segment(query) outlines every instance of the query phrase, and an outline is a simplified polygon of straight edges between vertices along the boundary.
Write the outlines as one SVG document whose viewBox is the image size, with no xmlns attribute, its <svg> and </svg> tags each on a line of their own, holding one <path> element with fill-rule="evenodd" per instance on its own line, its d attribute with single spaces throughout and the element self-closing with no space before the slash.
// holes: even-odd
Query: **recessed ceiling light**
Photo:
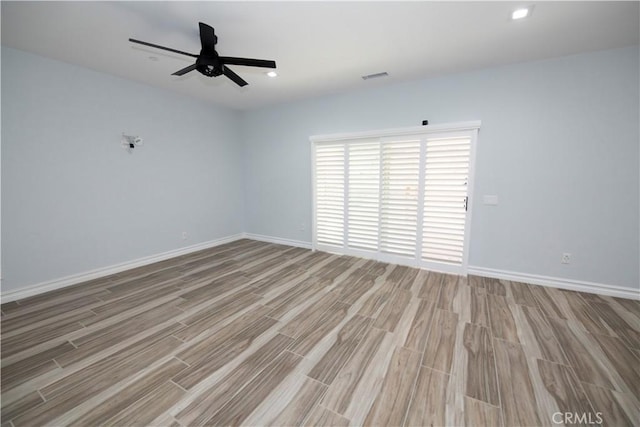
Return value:
<svg viewBox="0 0 640 427">
<path fill-rule="evenodd" d="M 277 72 L 273 71 L 270 71 L 266 73 L 267 76 L 273 78 L 278 76 Z"/>
<path fill-rule="evenodd" d="M 512 14 L 512 19 L 515 20 L 522 19 L 528 16 L 530 11 L 529 8 L 522 8 L 515 10 Z"/>
</svg>

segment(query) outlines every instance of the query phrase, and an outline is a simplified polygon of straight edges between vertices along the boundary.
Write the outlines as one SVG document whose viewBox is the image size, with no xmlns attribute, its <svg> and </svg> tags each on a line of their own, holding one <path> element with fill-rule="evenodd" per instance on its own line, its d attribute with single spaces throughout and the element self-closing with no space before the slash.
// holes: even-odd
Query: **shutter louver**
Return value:
<svg viewBox="0 0 640 427">
<path fill-rule="evenodd" d="M 377 251 L 378 247 L 379 199 L 380 167 L 380 144 L 377 142 L 356 143 L 348 145 L 348 240 L 347 245 L 351 248 L 372 251 Z"/>
<path fill-rule="evenodd" d="M 344 144 L 322 144 L 316 146 L 315 156 L 316 192 L 316 237 L 319 244 L 334 246 L 344 246 L 344 189 L 345 167 L 344 163 L 345 149 Z"/>
<path fill-rule="evenodd" d="M 468 180 L 470 153 L 470 137 L 455 138 L 426 139 L 426 152 L 424 198 L 422 256 L 422 260 L 458 264 L 462 263 L 464 251 L 467 188 Z"/>
<path fill-rule="evenodd" d="M 381 252 L 414 258 L 416 254 L 418 195 L 420 152 L 420 140 L 398 141 L 382 142 L 381 159 L 380 235 L 379 248 Z"/>
</svg>

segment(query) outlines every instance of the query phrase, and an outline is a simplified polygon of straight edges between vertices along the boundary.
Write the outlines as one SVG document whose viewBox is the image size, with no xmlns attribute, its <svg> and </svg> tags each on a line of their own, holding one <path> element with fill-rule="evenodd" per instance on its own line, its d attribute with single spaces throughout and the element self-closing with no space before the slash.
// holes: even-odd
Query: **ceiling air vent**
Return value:
<svg viewBox="0 0 640 427">
<path fill-rule="evenodd" d="M 362 79 L 365 80 L 373 79 L 378 78 L 389 76 L 387 72 L 381 72 L 379 73 L 378 73 L 362 76 Z"/>
</svg>

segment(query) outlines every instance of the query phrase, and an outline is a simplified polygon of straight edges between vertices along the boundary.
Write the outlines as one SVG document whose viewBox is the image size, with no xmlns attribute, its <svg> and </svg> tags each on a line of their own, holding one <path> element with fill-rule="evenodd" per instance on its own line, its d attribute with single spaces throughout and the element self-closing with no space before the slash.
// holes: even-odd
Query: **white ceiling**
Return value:
<svg viewBox="0 0 640 427">
<path fill-rule="evenodd" d="M 206 100 L 235 109 L 248 109 L 286 101 L 505 64 L 639 44 L 639 2 L 536 2 L 531 17 L 511 22 L 510 15 L 515 8 L 532 2 L 138 2 L 2 2 L 2 44 Z M 217 48 L 221 55 L 277 60 L 279 77 L 271 79 L 264 74 L 266 70 L 239 66 L 231 67 L 250 84 L 241 89 L 224 77 L 209 78 L 194 72 L 182 77 L 171 76 L 172 72 L 191 64 L 192 58 L 129 43 L 130 37 L 198 54 L 200 47 L 197 24 L 200 20 L 214 27 L 219 38 Z M 390 77 L 364 82 L 360 76 L 387 71 Z"/>
</svg>

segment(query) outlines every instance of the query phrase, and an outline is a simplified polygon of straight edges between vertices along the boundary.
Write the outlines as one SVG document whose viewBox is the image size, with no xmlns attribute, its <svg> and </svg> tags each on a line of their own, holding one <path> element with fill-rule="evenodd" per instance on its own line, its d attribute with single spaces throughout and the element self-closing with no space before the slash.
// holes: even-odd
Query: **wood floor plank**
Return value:
<svg viewBox="0 0 640 427">
<path fill-rule="evenodd" d="M 272 393 L 250 417 L 245 422 L 246 425 L 284 426 L 301 426 L 306 418 L 310 416 L 311 413 L 327 390 L 327 386 L 319 382 L 302 375 L 297 375 L 288 383 L 283 383 L 276 392 Z"/>
<path fill-rule="evenodd" d="M 164 271 L 154 272 L 146 276 L 107 287 L 109 294 L 101 298 L 106 301 L 120 298 L 127 295 L 130 295 L 147 290 L 147 289 L 152 290 L 157 286 L 167 283 L 177 283 L 181 276 L 180 272 L 173 270 L 162 270 Z"/>
<path fill-rule="evenodd" d="M 431 327 L 432 321 L 436 311 L 435 307 L 436 305 L 433 301 L 425 299 L 421 299 L 416 314 L 413 319 L 410 330 L 404 343 L 404 347 L 420 352 L 424 352 Z"/>
<path fill-rule="evenodd" d="M 553 317 L 548 317 L 547 319 L 557 339 L 562 344 L 563 350 L 570 364 L 575 370 L 576 374 L 581 381 L 586 382 L 610 389 L 615 390 L 611 377 L 606 371 L 603 361 L 598 361 L 593 354 L 593 347 L 597 346 L 596 342 L 588 339 L 586 335 L 572 329 L 567 321 Z"/>
<path fill-rule="evenodd" d="M 117 427 L 125 425 L 130 426 L 147 426 L 162 413 L 171 406 L 173 402 L 179 399 L 186 392 L 171 382 L 166 382 L 147 394 L 130 406 L 104 423 L 103 425 Z"/>
<path fill-rule="evenodd" d="M 374 293 L 370 295 L 363 304 L 358 312 L 359 315 L 367 317 L 377 318 L 378 314 L 387 303 L 392 295 L 394 295 L 395 284 L 390 281 L 385 281 Z"/>
<path fill-rule="evenodd" d="M 409 304 L 412 295 L 410 291 L 398 289 L 394 291 L 394 293 L 389 302 L 383 309 L 373 324 L 374 327 L 392 332 L 394 331 L 405 310 Z"/>
<path fill-rule="evenodd" d="M 273 309 L 268 316 L 278 319 L 282 318 L 295 307 L 306 301 L 325 287 L 326 283 L 314 277 L 311 277 L 299 283 L 292 289 L 288 291 L 283 295 L 279 295 L 266 302 L 265 305 L 270 307 Z"/>
<path fill-rule="evenodd" d="M 405 266 L 395 266 L 395 268 L 391 271 L 387 277 L 387 281 L 391 282 L 395 288 L 405 290 L 410 290 L 420 270 L 418 269 Z"/>
<path fill-rule="evenodd" d="M 339 271 L 344 271 L 338 276 L 334 278 L 332 274 L 327 277 L 327 274 L 321 275 L 313 275 L 321 278 L 322 281 L 328 289 L 342 296 L 343 292 L 349 291 L 352 288 L 364 277 L 370 277 L 370 276 L 365 269 L 348 263 L 344 263 L 345 269 Z"/>
<path fill-rule="evenodd" d="M 373 287 L 375 282 L 376 276 L 366 274 L 359 277 L 357 281 L 352 285 L 343 288 L 340 294 L 340 301 L 349 304 L 353 304 L 364 295 L 367 291 Z"/>
<path fill-rule="evenodd" d="M 538 405 L 531 380 L 525 353 L 521 345 L 516 343 L 494 339 L 495 356 L 497 365 L 500 366 L 498 373 L 502 412 L 505 425 L 509 426 L 520 425 L 541 425 L 541 420 L 537 410 Z"/>
<path fill-rule="evenodd" d="M 245 387 L 228 402 L 212 417 L 207 421 L 205 425 L 221 426 L 219 425 L 232 426 L 241 425 L 246 418 L 271 392 L 279 384 L 285 379 L 300 362 L 302 357 L 287 351 L 285 351 L 276 357 L 272 364 L 247 383 Z"/>
<path fill-rule="evenodd" d="M 372 275 L 376 276 L 380 276 L 384 275 L 389 268 L 391 268 L 391 264 L 386 263 L 373 260 L 369 260 L 364 263 L 362 267 L 366 272 Z"/>
<path fill-rule="evenodd" d="M 409 269 L 404 276 L 401 281 L 396 284 L 397 289 L 409 290 L 413 289 L 416 280 L 421 269 L 415 268 L 409 268 Z"/>
<path fill-rule="evenodd" d="M 323 401 L 323 405 L 337 413 L 344 414 L 353 402 L 363 404 L 364 402 L 359 401 L 356 391 L 364 379 L 366 375 L 371 375 L 372 363 L 387 333 L 383 330 L 374 328 L 370 328 L 367 333 L 358 346 L 353 355 L 341 370 L 332 383 L 326 396 Z"/>
<path fill-rule="evenodd" d="M 470 287 L 470 317 L 469 322 L 475 324 L 480 325 L 485 327 L 489 327 L 490 323 L 487 300 L 487 296 L 480 291 L 478 291 L 478 288 Z"/>
<path fill-rule="evenodd" d="M 190 389 L 205 377 L 216 371 L 228 363 L 236 356 L 250 346 L 253 341 L 277 323 L 275 320 L 263 317 L 238 331 L 235 326 L 223 330 L 210 339 L 205 339 L 190 349 L 178 354 L 179 358 L 187 362 L 190 366 L 175 377 L 174 381 L 185 389 Z"/>
<path fill-rule="evenodd" d="M 611 335 L 615 334 L 609 327 L 604 319 L 599 316 L 598 311 L 593 309 L 592 306 L 576 293 L 570 292 L 563 292 L 563 295 L 567 301 L 573 315 L 587 331 L 600 334 Z"/>
<path fill-rule="evenodd" d="M 219 297 L 228 292 L 238 288 L 243 284 L 248 282 L 247 277 L 241 272 L 234 272 L 230 274 L 214 280 L 210 280 L 208 284 L 188 291 L 180 295 L 180 298 L 188 301 L 179 305 L 180 308 L 186 309 L 199 304 L 204 300 Z"/>
<path fill-rule="evenodd" d="M 615 301 L 629 311 L 627 312 L 633 313 L 637 318 L 640 323 L 640 300 L 635 300 L 623 298 L 613 297 L 614 301 Z"/>
<path fill-rule="evenodd" d="M 333 344 L 308 374 L 311 378 L 315 379 L 325 384 L 330 385 L 342 367 L 349 358 L 366 332 L 370 324 L 370 319 L 355 315 L 336 334 L 335 340 Z"/>
<path fill-rule="evenodd" d="M 324 295 L 317 301 L 313 303 L 311 307 L 298 315 L 283 326 L 280 330 L 280 332 L 290 337 L 297 338 L 305 331 L 314 325 L 318 320 L 322 318 L 325 312 L 338 301 L 338 293 L 330 292 Z"/>
<path fill-rule="evenodd" d="M 457 329 L 459 321 L 457 314 L 449 311 L 436 309 L 434 315 L 430 330 L 424 351 L 423 365 L 450 374 L 454 355 L 456 340 Z"/>
<path fill-rule="evenodd" d="M 278 252 L 275 252 L 275 256 L 266 259 L 262 259 L 258 262 L 251 263 L 250 266 L 241 266 L 240 269 L 248 278 L 253 279 L 263 275 L 270 270 L 280 267 L 281 269 L 283 262 L 282 258 L 278 256 Z"/>
<path fill-rule="evenodd" d="M 61 380 L 40 390 L 48 401 L 24 413 L 13 421 L 16 426 L 25 425 L 29 426 L 42 424 L 47 420 L 52 420 L 92 397 L 108 387 L 113 385 L 168 354 L 181 343 L 176 339 L 168 336 L 152 344 L 148 347 L 133 354 L 129 351 L 124 351 L 118 356 L 99 362 L 68 376 Z"/>
<path fill-rule="evenodd" d="M 178 413 L 175 417 L 185 425 L 196 426 L 203 425 L 227 403 L 234 396 L 241 390 L 243 386 L 264 369 L 293 342 L 293 338 L 278 334 L 255 352 L 212 387 L 207 389 L 196 399 Z"/>
<path fill-rule="evenodd" d="M 496 364 L 493 346 L 490 334 L 486 327 L 468 323 L 464 325 L 463 342 L 467 358 L 465 395 L 483 401 L 495 406 L 500 405 L 498 394 L 498 390 L 496 372 Z"/>
<path fill-rule="evenodd" d="M 510 307 L 505 297 L 490 293 L 487 296 L 488 310 L 492 333 L 494 337 L 514 342 L 519 342 L 517 329 L 512 310 L 515 308 Z"/>
<path fill-rule="evenodd" d="M 307 355 L 320 341 L 343 321 L 347 317 L 350 306 L 341 302 L 337 302 L 328 309 L 318 321 L 300 335 L 290 347 L 290 351 L 303 356 Z"/>
<path fill-rule="evenodd" d="M 309 416 L 305 421 L 303 425 L 308 426 L 317 426 L 332 427 L 347 427 L 351 424 L 349 420 L 319 405 L 314 408 L 314 409 Z"/>
<path fill-rule="evenodd" d="M 309 279 L 307 275 L 302 272 L 306 271 L 299 265 L 294 263 L 279 270 L 277 274 L 269 275 L 251 283 L 253 289 L 253 293 L 264 296 L 269 292 L 279 288 L 291 281 L 301 282 L 306 279 Z"/>
<path fill-rule="evenodd" d="M 119 393 L 106 400 L 81 417 L 75 420 L 71 425 L 77 426 L 103 425 L 112 423 L 115 419 L 130 425 L 131 421 L 123 417 L 123 415 L 130 413 L 131 409 L 140 410 L 139 406 L 136 403 L 169 381 L 171 378 L 182 370 L 188 367 L 185 363 L 173 358 L 125 388 Z"/>
<path fill-rule="evenodd" d="M 409 408 L 405 424 L 409 426 L 439 426 L 452 425 L 447 420 L 447 404 L 449 380 L 449 375 L 423 366 L 420 370 L 413 399 Z"/>
<path fill-rule="evenodd" d="M 455 275 L 445 274 L 442 281 L 442 285 L 440 293 L 437 302 L 438 308 L 451 311 L 454 311 L 454 302 L 455 298 L 459 291 L 459 286 L 464 286 L 459 282 L 461 282 L 460 277 Z"/>
<path fill-rule="evenodd" d="M 465 425 L 468 426 L 482 427 L 502 426 L 502 419 L 500 415 L 500 409 L 477 400 L 464 396 L 464 417 Z"/>
<path fill-rule="evenodd" d="M 182 313 L 176 306 L 177 300 L 173 300 L 166 303 L 143 312 L 135 316 L 123 320 L 105 327 L 96 329 L 78 338 L 73 339 L 73 344 L 79 347 L 84 345 L 97 344 L 98 349 L 104 347 L 104 343 L 110 341 L 120 341 L 136 334 L 141 330 L 144 330 L 151 326 L 161 323 L 177 316 Z"/>
<path fill-rule="evenodd" d="M 569 367 L 544 360 L 538 359 L 537 366 L 541 381 L 544 387 L 544 391 L 553 401 L 554 407 L 545 414 L 540 414 L 539 418 L 546 418 L 549 425 L 549 419 L 553 422 L 553 414 L 559 412 L 563 413 L 582 414 L 594 414 L 593 409 L 578 380 Z"/>
<path fill-rule="evenodd" d="M 558 303 L 560 302 L 555 297 L 551 295 L 551 289 L 543 286 L 531 285 L 530 289 L 534 296 L 538 304 L 538 308 L 548 317 L 554 317 L 566 320 L 569 318 L 566 312 L 566 308 L 562 308 Z"/>
<path fill-rule="evenodd" d="M 111 356 L 121 350 L 137 344 L 144 345 L 158 339 L 170 336 L 180 330 L 183 326 L 179 323 L 169 321 L 164 324 L 158 325 L 146 330 L 140 330 L 138 335 L 135 335 L 123 341 L 117 340 L 97 340 L 94 345 L 89 345 L 78 347 L 55 358 L 56 363 L 64 368 L 71 366 L 76 366 L 94 362 Z"/>
<path fill-rule="evenodd" d="M 626 426 L 630 427 L 635 426 L 640 418 L 640 408 L 633 402 L 631 397 L 624 394 L 586 383 L 581 384 L 592 406 L 595 414 L 591 419 L 596 419 L 599 412 L 604 425 L 619 426 Z"/>
<path fill-rule="evenodd" d="M 313 273 L 313 276 L 318 277 L 316 278 L 332 281 L 351 269 L 357 261 L 352 258 L 344 256 L 337 256 L 332 259 L 320 270 Z"/>
<path fill-rule="evenodd" d="M 1 344 L 1 353 L 3 359 L 44 343 L 49 342 L 62 337 L 72 332 L 84 329 L 84 326 L 80 322 L 85 319 L 95 316 L 93 312 L 81 312 L 65 319 L 65 321 L 48 324 L 21 334 L 10 336 L 2 335 Z"/>
<path fill-rule="evenodd" d="M 5 316 L 2 320 L 2 332 L 7 333 L 19 328 L 27 327 L 31 325 L 54 317 L 66 313 L 75 313 L 75 309 L 82 309 L 88 306 L 94 305 L 102 301 L 92 296 L 83 296 L 57 305 L 44 307 L 38 310 L 23 312 L 21 311 L 17 313 Z"/>
<path fill-rule="evenodd" d="M 1 413 L 3 423 L 14 419 L 21 414 L 26 413 L 42 404 L 45 401 L 37 391 L 33 391 L 20 399 L 8 404 L 3 403 Z"/>
<path fill-rule="evenodd" d="M 352 356 L 340 371 L 325 395 L 321 404 L 332 411 L 338 413 L 355 425 L 363 425 L 370 409 L 378 396 L 388 370 L 394 350 L 397 346 L 397 339 L 394 334 L 371 327 Z"/>
<path fill-rule="evenodd" d="M 407 410 L 410 404 L 417 376 L 420 369 L 421 354 L 401 347 L 397 347 L 392 358 L 389 368 L 380 392 L 365 420 L 364 425 L 375 425 L 398 426 L 403 424 Z"/>
<path fill-rule="evenodd" d="M 610 305 L 605 303 L 596 302 L 589 305 L 596 311 L 599 318 L 604 320 L 611 331 L 622 340 L 623 340 L 628 347 L 636 349 L 640 349 L 640 320 L 634 326 L 634 322 L 628 322 Z"/>
<path fill-rule="evenodd" d="M 532 307 L 538 307 L 536 299 L 531 290 L 528 284 L 519 282 L 511 281 L 507 283 L 508 285 L 509 292 L 514 303 L 520 305 L 524 305 Z"/>
<path fill-rule="evenodd" d="M 621 340 L 615 337 L 611 337 L 606 335 L 592 334 L 595 339 L 615 370 L 619 375 L 630 390 L 632 394 L 640 398 L 640 359 L 625 346 Z"/>
<path fill-rule="evenodd" d="M 443 283 L 444 278 L 445 274 L 434 272 L 429 272 L 426 278 L 422 281 L 418 295 L 419 299 L 420 298 L 428 299 L 432 301 L 438 301 L 439 296 Z M 419 281 L 421 277 L 419 275 L 418 279 Z"/>
<path fill-rule="evenodd" d="M 15 310 L 16 310 L 20 309 L 20 305 L 15 301 L 10 301 L 12 302 L 7 302 L 3 303 L 0 305 L 0 309 L 4 314 L 8 314 Z"/>
<path fill-rule="evenodd" d="M 98 315 L 82 322 L 87 326 L 115 316 L 128 310 L 133 309 L 168 295 L 177 294 L 180 288 L 175 283 L 171 282 L 153 288 L 152 292 L 140 292 L 133 295 L 128 298 L 122 298 L 91 308 L 92 311 Z"/>
<path fill-rule="evenodd" d="M 320 266 L 326 267 L 326 265 L 335 255 L 326 252 L 316 251 L 310 251 L 305 258 L 295 262 L 295 264 L 302 268 L 305 271 L 316 270 Z"/>
<path fill-rule="evenodd" d="M 541 311 L 537 308 L 529 306 L 518 306 L 515 311 L 515 321 L 517 326 L 519 339 L 531 354 L 541 359 L 563 364 L 569 364 L 560 344 L 557 340 L 545 318 Z"/>
<path fill-rule="evenodd" d="M 14 363 L 2 367 L 0 376 L 2 383 L 2 388 L 3 392 L 31 379 L 55 369 L 59 366 L 52 360 L 76 349 L 73 345 L 67 341 L 56 346 L 36 354 Z"/>
<path fill-rule="evenodd" d="M 482 279 L 484 288 L 488 294 L 490 294 L 504 297 L 507 295 L 506 288 L 505 284 L 499 279 L 483 277 Z"/>
<path fill-rule="evenodd" d="M 261 297 L 252 293 L 250 289 L 246 289 L 237 292 L 211 303 L 205 308 L 182 320 L 186 326 L 179 331 L 175 333 L 175 336 L 184 341 L 188 341 L 196 337 L 206 331 L 214 328 L 219 324 L 239 312 L 249 308 L 261 300 Z M 267 313 L 269 312 L 266 308 L 263 312 Z"/>
</svg>

